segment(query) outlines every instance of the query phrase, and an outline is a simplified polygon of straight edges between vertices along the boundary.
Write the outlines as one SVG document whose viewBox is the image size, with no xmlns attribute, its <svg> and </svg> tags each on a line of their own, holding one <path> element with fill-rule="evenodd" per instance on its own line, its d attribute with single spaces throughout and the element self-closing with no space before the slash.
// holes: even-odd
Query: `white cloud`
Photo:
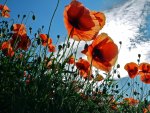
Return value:
<svg viewBox="0 0 150 113">
<path fill-rule="evenodd" d="M 118 62 L 121 66 L 120 72 L 121 76 L 122 77 L 127 76 L 127 73 L 124 69 L 124 65 L 129 62 L 137 62 L 138 54 L 140 54 L 142 55 L 141 60 L 141 62 L 146 62 L 150 61 L 150 60 L 147 56 L 150 49 L 148 51 L 148 46 L 150 43 L 150 42 L 142 42 L 139 44 L 135 42 L 136 38 L 140 37 L 145 34 L 141 33 L 143 32 L 140 32 L 140 28 L 146 24 L 146 19 L 145 19 L 148 13 L 147 13 L 146 9 L 147 9 L 146 5 L 150 0 L 130 0 L 132 1 L 128 1 L 124 4 L 105 12 L 106 18 L 106 24 L 104 27 L 100 32 L 105 32 L 113 39 L 115 43 L 119 46 L 119 41 L 122 41 L 122 46 L 119 55 Z M 131 41 L 132 39 L 132 43 Z"/>
</svg>

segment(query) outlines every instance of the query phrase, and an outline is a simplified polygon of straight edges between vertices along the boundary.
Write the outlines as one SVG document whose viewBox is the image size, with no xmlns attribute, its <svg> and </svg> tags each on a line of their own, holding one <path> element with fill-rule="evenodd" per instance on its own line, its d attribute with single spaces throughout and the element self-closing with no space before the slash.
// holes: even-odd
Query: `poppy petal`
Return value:
<svg viewBox="0 0 150 113">
<path fill-rule="evenodd" d="M 89 10 L 85 7 L 79 2 L 74 0 L 70 4 L 65 7 L 64 14 L 64 19 L 65 27 L 66 27 L 71 38 L 78 41 L 82 40 L 87 41 L 93 40 L 95 38 L 99 31 L 104 26 L 105 22 L 105 16 L 104 14 L 100 12 L 92 11 Z"/>
<path fill-rule="evenodd" d="M 146 72 L 150 72 L 150 64 L 148 63 L 142 62 L 144 63 L 140 63 L 139 68 L 140 71 Z"/>
<path fill-rule="evenodd" d="M 13 24 L 13 32 L 19 35 L 26 35 L 26 28 L 24 24 Z"/>
<path fill-rule="evenodd" d="M 143 73 L 139 72 L 140 76 L 140 80 L 146 84 L 150 84 L 150 71 L 149 73 L 145 73 L 141 72 Z"/>
<path fill-rule="evenodd" d="M 137 64 L 133 62 L 129 62 L 131 63 L 127 63 L 124 67 L 124 68 L 128 73 L 130 78 L 132 79 L 138 75 L 138 69 L 139 69 Z"/>
<path fill-rule="evenodd" d="M 81 51 L 83 54 L 87 55 L 87 58 L 89 62 L 91 62 L 93 66 L 104 71 L 108 72 L 112 69 L 111 68 L 115 63 L 117 59 L 118 55 L 118 48 L 117 46 L 113 41 L 106 33 L 103 33 L 99 35 L 98 34 L 97 38 L 94 39 L 91 45 L 90 45 L 82 51 Z M 111 48 L 111 52 L 110 50 Z"/>
<path fill-rule="evenodd" d="M 10 9 L 5 5 L 1 5 L 0 3 L 0 9 L 2 14 L 1 15 L 6 18 L 9 18 L 10 16 L 9 11 L 10 13 Z"/>
</svg>

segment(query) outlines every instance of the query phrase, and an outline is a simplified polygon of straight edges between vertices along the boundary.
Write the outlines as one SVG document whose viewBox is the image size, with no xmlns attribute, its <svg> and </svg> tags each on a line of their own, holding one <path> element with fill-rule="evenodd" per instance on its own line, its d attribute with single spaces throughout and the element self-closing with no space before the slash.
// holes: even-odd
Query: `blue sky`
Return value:
<svg viewBox="0 0 150 113">
<path fill-rule="evenodd" d="M 36 17 L 36 21 L 33 22 L 31 19 L 32 18 L 29 18 L 27 23 L 27 27 L 33 27 L 33 29 L 35 32 L 43 25 L 45 26 L 43 32 L 46 33 L 47 33 L 50 20 L 52 16 L 52 15 L 57 3 L 57 0 L 40 0 L 37 2 L 34 1 L 36 0 L 8 0 L 7 2 L 7 6 L 9 7 L 11 11 L 10 13 L 12 18 L 16 19 L 18 14 L 22 15 L 21 16 L 25 14 L 27 15 L 30 11 L 33 11 Z M 67 34 L 66 30 L 64 26 L 63 19 L 63 11 L 65 6 L 71 2 L 71 0 L 60 0 L 59 6 L 52 24 L 50 35 L 55 41 L 56 36 L 59 35 L 63 37 L 65 37 Z M 117 5 L 124 2 L 126 0 L 97 0 L 93 2 L 92 0 L 90 1 L 84 0 L 80 0 L 86 7 L 92 10 L 101 11 L 107 10 L 112 8 Z M 1 2 L 4 3 L 4 2 L 5 1 Z"/>
</svg>

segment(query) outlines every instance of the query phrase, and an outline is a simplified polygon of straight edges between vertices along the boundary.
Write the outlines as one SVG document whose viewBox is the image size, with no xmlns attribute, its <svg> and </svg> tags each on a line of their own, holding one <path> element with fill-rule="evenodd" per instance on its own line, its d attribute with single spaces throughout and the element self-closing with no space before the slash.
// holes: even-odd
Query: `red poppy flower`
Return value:
<svg viewBox="0 0 150 113">
<path fill-rule="evenodd" d="M 54 45 L 53 44 L 49 44 L 48 46 L 49 52 L 55 52 L 56 50 Z"/>
<path fill-rule="evenodd" d="M 97 81 L 101 81 L 104 80 L 104 77 L 101 75 L 99 74 L 95 76 L 97 77 L 93 80 Z"/>
<path fill-rule="evenodd" d="M 21 40 L 18 44 L 18 47 L 23 50 L 28 50 L 29 46 L 31 45 L 31 41 L 29 37 L 27 35 L 23 35 L 22 37 L 21 35 Z"/>
<path fill-rule="evenodd" d="M 89 77 L 91 80 L 91 74 L 90 66 L 89 62 L 84 59 L 80 58 L 78 61 L 78 62 L 75 63 L 75 64 L 77 68 L 78 70 L 79 68 L 79 74 L 85 78 L 89 78 L 88 77 L 89 75 L 90 77 Z"/>
<path fill-rule="evenodd" d="M 13 31 L 15 34 L 22 35 L 26 35 L 26 28 L 24 24 L 13 24 Z"/>
<path fill-rule="evenodd" d="M 148 63 L 141 63 L 139 66 L 139 71 L 143 73 L 149 73 L 150 71 L 150 64 Z"/>
<path fill-rule="evenodd" d="M 128 73 L 130 78 L 133 79 L 136 75 L 137 77 L 138 71 L 138 65 L 136 63 L 132 62 L 128 63 L 124 66 L 124 68 Z"/>
<path fill-rule="evenodd" d="M 3 42 L 1 46 L 1 49 L 5 56 L 7 56 L 12 57 L 14 54 L 13 48 L 12 47 L 10 43 L 11 42 L 6 41 L 8 42 Z"/>
<path fill-rule="evenodd" d="M 10 16 L 9 11 L 10 13 L 10 9 L 5 5 L 0 5 L 1 15 L 2 17 L 9 18 Z"/>
<path fill-rule="evenodd" d="M 49 60 L 46 65 L 46 66 L 49 70 L 52 64 L 52 60 Z"/>
<path fill-rule="evenodd" d="M 140 101 L 133 98 L 124 98 L 124 101 L 128 103 L 130 105 L 137 105 L 139 102 Z"/>
<path fill-rule="evenodd" d="M 87 8 L 83 6 L 83 4 L 75 0 L 73 0 L 70 4 L 65 7 L 64 14 L 64 20 L 65 26 L 68 31 L 69 36 L 75 40 L 79 41 L 81 40 L 88 41 L 94 39 L 98 33 L 100 29 L 104 26 L 105 22 L 105 16 L 104 14 L 100 12 L 92 11 L 88 10 Z"/>
<path fill-rule="evenodd" d="M 103 33 L 99 35 L 98 36 L 95 40 L 93 40 L 92 44 L 88 46 L 85 50 L 82 51 L 83 54 L 87 55 L 88 61 L 92 63 L 92 65 L 99 69 L 103 70 L 104 71 L 108 72 L 110 71 L 112 66 L 115 64 L 118 54 L 118 48 L 117 46 L 113 41 L 107 34 Z"/>
<path fill-rule="evenodd" d="M 44 46 L 48 46 L 49 52 L 55 52 L 55 50 L 56 52 L 55 47 L 52 43 L 52 39 L 50 38 L 48 38 L 46 34 L 41 34 L 39 35 L 42 41 L 42 45 Z"/>
<path fill-rule="evenodd" d="M 31 44 L 31 40 L 30 39 L 26 34 L 24 35 L 13 34 L 12 39 L 13 40 L 10 40 L 12 46 L 14 47 L 14 45 L 16 49 L 21 48 L 19 49 L 26 50 L 27 50 Z"/>
<path fill-rule="evenodd" d="M 141 81 L 147 84 L 150 84 L 150 64 L 146 63 L 141 63 L 139 66 L 139 72 Z"/>
<path fill-rule="evenodd" d="M 145 108 L 143 109 L 143 113 L 149 113 L 150 109 L 150 105 L 148 105 L 147 108 Z"/>
<path fill-rule="evenodd" d="M 73 55 L 69 57 L 68 64 L 74 64 L 75 63 L 75 59 Z"/>
<path fill-rule="evenodd" d="M 41 34 L 39 35 L 42 41 L 42 45 L 45 46 L 50 45 L 48 44 L 52 44 L 52 39 L 47 37 L 47 35 L 45 34 Z"/>
<path fill-rule="evenodd" d="M 30 80 L 28 79 L 25 81 L 26 85 L 29 85 L 30 84 Z"/>
</svg>

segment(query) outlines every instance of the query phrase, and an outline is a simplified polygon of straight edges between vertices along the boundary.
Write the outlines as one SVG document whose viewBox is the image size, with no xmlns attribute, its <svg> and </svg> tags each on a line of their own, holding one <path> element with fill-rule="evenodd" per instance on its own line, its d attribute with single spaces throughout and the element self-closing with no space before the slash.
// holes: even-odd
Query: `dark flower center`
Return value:
<svg viewBox="0 0 150 113">
<path fill-rule="evenodd" d="M 146 68 L 144 66 L 142 72 L 145 73 L 149 72 L 150 68 L 150 66 L 147 65 Z"/>
<path fill-rule="evenodd" d="M 69 21 L 71 25 L 75 28 L 80 29 L 79 24 L 79 20 L 77 19 L 73 19 Z"/>
<path fill-rule="evenodd" d="M 130 69 L 129 72 L 131 74 L 136 74 L 138 70 L 137 66 L 136 68 L 135 66 L 134 69 Z"/>
<path fill-rule="evenodd" d="M 77 66 L 79 70 L 86 70 L 86 68 L 83 64 L 79 63 Z"/>
<path fill-rule="evenodd" d="M 101 51 L 99 50 L 101 49 L 95 48 L 94 47 L 92 56 L 94 60 L 102 62 L 105 62 L 105 60 Z"/>
</svg>

